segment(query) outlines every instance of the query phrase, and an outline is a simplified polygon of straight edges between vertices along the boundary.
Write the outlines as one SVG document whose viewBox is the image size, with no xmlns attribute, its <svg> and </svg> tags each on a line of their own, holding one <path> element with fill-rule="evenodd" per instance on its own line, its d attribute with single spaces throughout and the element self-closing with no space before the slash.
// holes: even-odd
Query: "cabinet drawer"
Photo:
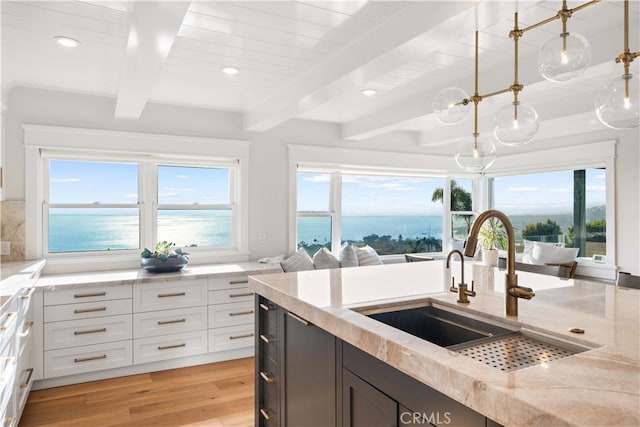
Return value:
<svg viewBox="0 0 640 427">
<path fill-rule="evenodd" d="M 207 329 L 207 307 L 198 307 L 170 310 L 166 310 L 159 312 L 150 312 L 133 314 L 133 334 L 134 338 L 144 338 L 154 336 L 194 331 Z"/>
<path fill-rule="evenodd" d="M 247 325 L 243 325 L 220 328 L 209 329 L 209 352 L 214 352 L 249 347 L 253 347 L 254 343 L 254 326 L 251 324 Z"/>
<path fill-rule="evenodd" d="M 278 360 L 277 353 L 277 343 L 278 341 L 276 323 L 274 322 L 265 322 L 260 324 L 259 338 L 259 342 L 261 347 L 266 355 L 270 357 L 274 360 Z"/>
<path fill-rule="evenodd" d="M 207 352 L 207 330 L 177 334 L 139 339 L 134 340 L 134 363 L 138 364 L 169 359 L 195 355 L 202 354 Z"/>
<path fill-rule="evenodd" d="M 244 288 L 248 287 L 248 274 L 241 274 L 241 275 L 221 277 L 210 277 L 208 280 L 208 289 L 211 291 L 215 290 L 230 289 Z"/>
<path fill-rule="evenodd" d="M 69 289 L 63 289 L 44 292 L 44 306 L 64 304 L 79 303 L 101 301 L 119 299 L 131 298 L 132 294 L 132 285 L 114 285 L 112 286 L 88 287 Z"/>
<path fill-rule="evenodd" d="M 30 313 L 32 297 L 35 291 L 35 287 L 30 288 L 22 288 L 17 292 L 15 297 L 17 300 L 19 317 L 24 318 L 30 318 Z"/>
<path fill-rule="evenodd" d="M 53 322 L 80 319 L 129 314 L 132 312 L 132 299 L 119 299 L 117 300 L 111 300 L 72 304 L 49 306 L 44 307 L 44 322 Z"/>
<path fill-rule="evenodd" d="M 132 340 L 126 340 L 110 343 L 93 345 L 80 347 L 49 351 L 44 351 L 44 377 L 48 378 L 90 372 L 105 369 L 127 366 L 132 364 Z"/>
<path fill-rule="evenodd" d="M 252 302 L 241 302 L 237 303 L 214 305 L 208 307 L 208 324 L 209 328 L 213 328 L 254 323 L 254 306 Z"/>
<path fill-rule="evenodd" d="M 17 325 L 17 316 L 16 312 L 7 312 L 1 314 L 0 321 L 0 355 L 12 354 L 15 342 L 14 338 L 15 336 Z"/>
<path fill-rule="evenodd" d="M 270 322 L 277 324 L 277 306 L 272 302 L 262 297 L 257 297 L 257 306 L 256 308 L 260 317 L 260 324 Z"/>
<path fill-rule="evenodd" d="M 24 321 L 21 325 L 17 334 L 18 347 L 18 357 L 21 358 L 24 351 L 26 347 L 30 346 L 32 342 L 32 333 L 34 326 L 34 321 Z"/>
<path fill-rule="evenodd" d="M 2 357 L 0 360 L 0 410 L 6 407 L 13 393 L 13 388 L 17 367 L 14 357 Z"/>
<path fill-rule="evenodd" d="M 245 287 L 246 288 L 216 290 L 208 292 L 208 304 L 212 305 L 215 304 L 224 304 L 229 303 L 240 302 L 253 301 L 254 297 L 254 293 Z"/>
<path fill-rule="evenodd" d="M 133 311 L 137 313 L 141 312 L 180 308 L 200 306 L 206 305 L 207 295 L 206 279 L 198 279 L 194 280 L 190 280 L 169 282 L 160 284 L 151 283 L 138 286 L 134 288 L 133 297 Z"/>
<path fill-rule="evenodd" d="M 44 323 L 44 346 L 45 350 L 49 350 L 95 344 L 108 342 L 119 341 L 132 338 L 132 315 L 122 315 L 98 318 L 49 323 Z"/>
</svg>

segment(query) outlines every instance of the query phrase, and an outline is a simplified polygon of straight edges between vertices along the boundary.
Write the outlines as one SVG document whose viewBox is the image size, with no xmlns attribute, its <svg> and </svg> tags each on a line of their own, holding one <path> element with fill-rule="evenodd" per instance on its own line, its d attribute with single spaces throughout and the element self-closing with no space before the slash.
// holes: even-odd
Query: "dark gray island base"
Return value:
<svg viewBox="0 0 640 427">
<path fill-rule="evenodd" d="M 499 426 L 491 420 L 347 343 L 263 297 L 256 295 L 256 387 L 255 426 L 303 427 L 348 426 L 361 427 L 416 425 L 479 427 Z"/>
</svg>

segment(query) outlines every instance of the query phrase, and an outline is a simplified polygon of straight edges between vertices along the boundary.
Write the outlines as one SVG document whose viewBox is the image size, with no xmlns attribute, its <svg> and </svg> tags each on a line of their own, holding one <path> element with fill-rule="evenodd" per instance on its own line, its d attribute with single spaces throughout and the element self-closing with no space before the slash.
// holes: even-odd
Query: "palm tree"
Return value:
<svg viewBox="0 0 640 427">
<path fill-rule="evenodd" d="M 451 180 L 451 211 L 472 211 L 472 195 L 463 188 L 457 185 L 456 180 Z M 436 202 L 438 201 L 443 202 L 444 196 L 444 191 L 442 187 L 437 187 L 433 192 L 431 201 Z M 459 215 L 465 222 L 467 226 L 467 232 L 469 232 L 472 221 L 472 215 Z"/>
</svg>

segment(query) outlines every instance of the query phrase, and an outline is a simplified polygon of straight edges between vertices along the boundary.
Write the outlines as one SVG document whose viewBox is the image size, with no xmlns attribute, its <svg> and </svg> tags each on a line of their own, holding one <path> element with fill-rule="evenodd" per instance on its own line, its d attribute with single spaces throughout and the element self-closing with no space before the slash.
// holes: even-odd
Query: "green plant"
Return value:
<svg viewBox="0 0 640 427">
<path fill-rule="evenodd" d="M 507 235 L 503 224 L 498 220 L 494 218 L 489 218 L 482 226 L 478 234 L 478 239 L 481 245 L 482 249 L 488 250 L 489 249 L 507 249 Z"/>
<path fill-rule="evenodd" d="M 189 253 L 185 252 L 180 248 L 174 248 L 175 244 L 167 241 L 157 242 L 153 252 L 146 248 L 140 254 L 141 258 L 156 258 L 165 261 L 171 257 L 183 256 L 188 259 Z"/>
</svg>

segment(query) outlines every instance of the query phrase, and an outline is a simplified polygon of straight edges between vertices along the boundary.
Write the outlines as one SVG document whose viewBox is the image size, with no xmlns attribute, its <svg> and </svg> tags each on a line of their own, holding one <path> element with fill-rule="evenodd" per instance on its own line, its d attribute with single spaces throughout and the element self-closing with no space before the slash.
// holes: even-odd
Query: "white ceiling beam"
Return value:
<svg viewBox="0 0 640 427">
<path fill-rule="evenodd" d="M 458 33 L 463 34 L 462 27 L 476 19 L 478 3 L 472 2 L 413 2 L 364 36 L 339 51 L 277 91 L 245 113 L 245 131 L 264 131 L 274 127 L 302 113 L 343 93 L 346 87 L 353 88 L 394 69 L 426 51 L 434 50 Z M 495 5 L 503 2 L 489 2 Z"/>
<path fill-rule="evenodd" d="M 120 118 L 138 120 L 152 92 L 163 65 L 171 49 L 189 6 L 189 1 L 154 2 L 148 1 L 136 1 L 131 16 L 129 35 L 126 50 L 126 55 L 120 76 L 119 86 L 114 116 Z"/>
<path fill-rule="evenodd" d="M 420 90 L 420 84 L 427 88 L 426 80 L 428 76 L 407 84 L 415 95 L 381 109 L 371 114 L 343 124 L 342 129 L 342 138 L 349 140 L 361 140 L 400 129 L 405 129 L 407 125 L 416 120 L 432 120 L 437 129 L 432 132 L 421 133 L 421 145 L 448 143 L 469 133 L 468 127 L 438 124 L 433 116 L 432 100 L 441 89 L 451 86 L 460 87 L 472 96 L 473 84 L 473 70 L 467 70 L 467 79 L 461 79 L 458 70 L 453 69 L 451 75 L 454 76 L 435 90 Z M 589 37 L 592 53 L 592 66 L 584 74 L 599 73 L 613 62 L 616 50 L 611 48 L 619 44 L 619 35 L 607 30 Z M 519 67 L 519 81 L 526 86 L 520 96 L 520 101 L 527 104 L 527 95 L 541 90 L 549 90 L 555 87 L 562 88 L 562 83 L 550 84 L 537 73 L 537 58 L 530 56 L 525 57 L 521 55 Z M 480 94 L 492 92 L 509 87 L 513 82 L 513 61 L 509 61 L 488 71 L 480 71 Z M 495 101 L 488 97 L 481 102 L 479 108 L 481 119 L 487 111 L 486 104 Z M 509 95 L 505 94 L 495 98 L 502 100 Z M 446 141 L 442 139 L 446 134 Z"/>
</svg>

